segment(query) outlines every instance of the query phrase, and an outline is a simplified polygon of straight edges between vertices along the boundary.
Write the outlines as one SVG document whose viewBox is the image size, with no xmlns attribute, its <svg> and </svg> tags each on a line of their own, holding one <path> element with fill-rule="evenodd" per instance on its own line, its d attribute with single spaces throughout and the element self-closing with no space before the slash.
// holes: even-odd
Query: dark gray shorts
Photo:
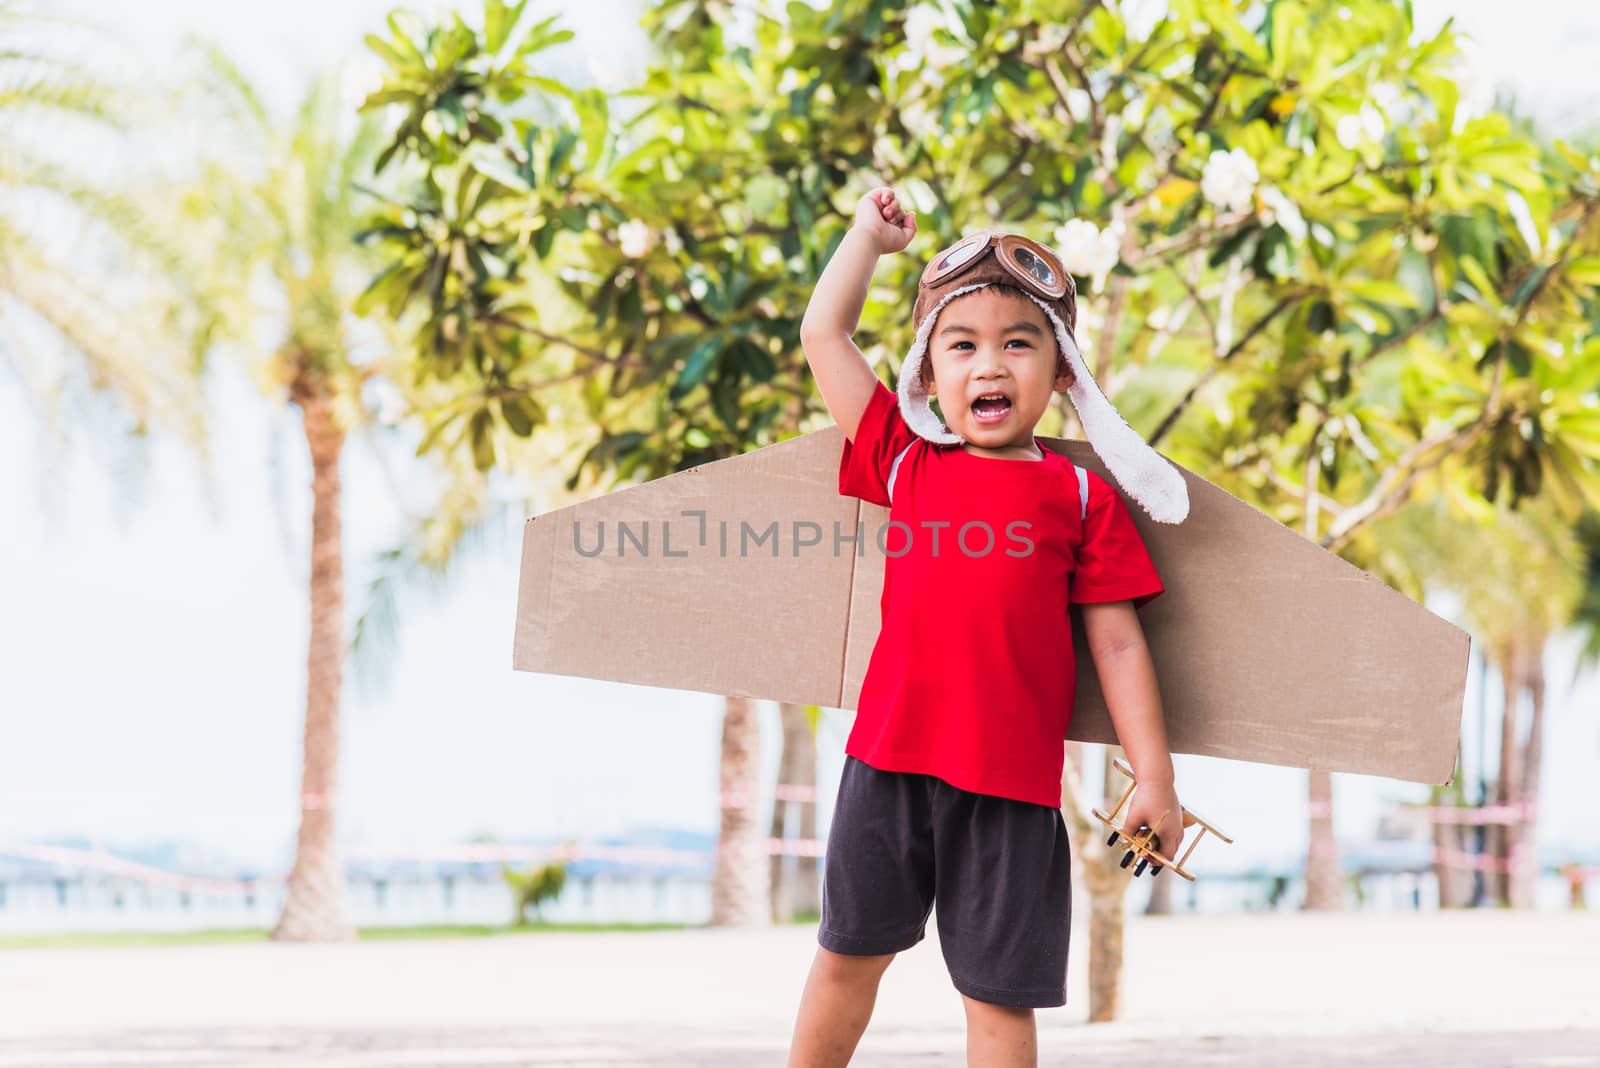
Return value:
<svg viewBox="0 0 1600 1068">
<path fill-rule="evenodd" d="M 847 754 L 826 847 L 818 943 L 825 949 L 849 955 L 880 955 L 906 950 L 925 938 L 927 918 L 936 904 L 941 947 L 954 987 L 975 1000 L 1017 1007 L 1051 1007 L 1064 1005 L 1071 908 L 1069 839 L 1060 809 L 962 790 L 930 775 L 879 770 Z"/>
</svg>

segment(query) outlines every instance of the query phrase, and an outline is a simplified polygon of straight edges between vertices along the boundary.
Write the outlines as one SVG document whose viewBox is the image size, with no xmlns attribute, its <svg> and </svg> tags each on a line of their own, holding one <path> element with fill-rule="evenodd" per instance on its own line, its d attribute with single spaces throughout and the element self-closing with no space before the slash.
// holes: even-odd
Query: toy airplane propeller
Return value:
<svg viewBox="0 0 1600 1068">
<path fill-rule="evenodd" d="M 1182 827 L 1187 828 L 1197 824 L 1202 828 L 1179 860 L 1175 861 L 1159 851 L 1160 838 L 1149 828 L 1134 828 L 1131 833 L 1126 827 L 1113 822 L 1122 810 L 1137 786 L 1137 782 L 1130 768 L 1121 759 L 1115 759 L 1112 765 L 1131 781 L 1110 814 L 1103 813 L 1096 807 L 1091 813 L 1113 830 L 1106 843 L 1113 847 L 1119 838 L 1126 840 L 1130 848 L 1120 864 L 1125 868 L 1137 857 L 1139 861 L 1132 874 L 1137 878 L 1153 860 L 1160 862 L 1151 870 L 1152 878 L 1165 866 L 1171 867 L 1180 876 L 1192 882 L 1195 877 L 1182 867 L 1208 830 L 1226 843 L 1232 844 L 1232 839 L 1185 807 L 1179 806 L 1182 810 Z M 1165 811 L 1156 823 L 1165 818 Z"/>
</svg>

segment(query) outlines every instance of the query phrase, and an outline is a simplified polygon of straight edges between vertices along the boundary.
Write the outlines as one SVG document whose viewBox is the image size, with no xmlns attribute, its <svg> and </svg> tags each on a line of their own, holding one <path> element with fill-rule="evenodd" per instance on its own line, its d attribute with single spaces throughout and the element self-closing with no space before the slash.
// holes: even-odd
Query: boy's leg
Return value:
<svg viewBox="0 0 1600 1068">
<path fill-rule="evenodd" d="M 817 952 L 802 995 L 789 1059 L 790 1066 L 830 1066 L 847 1064 L 870 1019 L 880 979 L 894 955 L 921 942 L 934 899 L 933 845 L 930 824 L 930 777 L 879 770 L 847 754 L 825 852 Z"/>
<path fill-rule="evenodd" d="M 895 954 L 856 956 L 836 953 L 819 946 L 804 989 L 790 1049 L 788 1068 L 830 1068 L 847 1065 L 870 1019 L 881 978 Z"/>
<path fill-rule="evenodd" d="M 1019 1008 L 980 1001 L 963 994 L 967 1025 L 967 1065 L 988 1068 L 1033 1068 L 1037 1066 L 1037 1031 L 1034 1010 L 1030 1008 Z"/>
<path fill-rule="evenodd" d="M 953 983 L 962 996 L 968 1024 L 968 1064 L 1032 1067 L 1037 1064 L 1037 1034 L 1034 1009 L 1064 1005 L 1071 916 L 1070 843 L 1060 809 L 994 796 L 974 794 L 943 783 L 935 788 L 934 825 L 936 843 L 937 911 L 941 946 Z"/>
</svg>

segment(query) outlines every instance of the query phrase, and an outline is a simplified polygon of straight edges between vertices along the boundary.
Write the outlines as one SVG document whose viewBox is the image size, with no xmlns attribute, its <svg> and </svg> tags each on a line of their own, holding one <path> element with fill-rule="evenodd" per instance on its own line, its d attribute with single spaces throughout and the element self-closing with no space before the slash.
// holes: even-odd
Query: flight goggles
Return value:
<svg viewBox="0 0 1600 1068">
<path fill-rule="evenodd" d="M 1071 293 L 1075 298 L 1075 285 L 1056 254 L 1047 247 L 1024 236 L 993 229 L 987 229 L 964 237 L 932 258 L 922 274 L 920 284 L 924 288 L 939 286 L 960 275 L 980 261 L 992 247 L 995 259 L 1025 288 L 1048 300 L 1059 300 Z"/>
</svg>

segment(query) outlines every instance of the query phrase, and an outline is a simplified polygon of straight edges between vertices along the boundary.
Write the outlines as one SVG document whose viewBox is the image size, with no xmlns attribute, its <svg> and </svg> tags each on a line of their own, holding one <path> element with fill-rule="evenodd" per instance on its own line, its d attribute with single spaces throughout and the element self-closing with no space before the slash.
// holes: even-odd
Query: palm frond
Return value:
<svg viewBox="0 0 1600 1068">
<path fill-rule="evenodd" d="M 351 666 L 362 691 L 372 695 L 383 693 L 389 678 L 386 668 L 399 644 L 403 591 L 417 588 L 436 603 L 452 588 L 461 569 L 475 560 L 503 555 L 508 544 L 514 541 L 525 512 L 518 500 L 490 500 L 487 480 L 474 480 L 461 473 L 452 473 L 453 484 L 448 486 L 435 507 L 420 517 L 413 517 L 413 526 L 400 544 L 383 550 L 373 560 L 374 578 L 368 583 L 362 611 L 355 624 L 350 648 Z"/>
<path fill-rule="evenodd" d="M 30 237 L 13 230 L 8 238 L 7 256 L 0 260 L 0 293 L 29 310 L 81 356 L 90 386 L 114 395 L 133 419 L 136 434 L 160 425 L 177 433 L 192 445 L 203 449 L 206 434 L 199 386 L 187 369 L 188 355 L 178 354 L 155 330 L 142 329 L 137 317 L 103 305 L 82 285 L 82 275 L 53 262 Z"/>
</svg>

